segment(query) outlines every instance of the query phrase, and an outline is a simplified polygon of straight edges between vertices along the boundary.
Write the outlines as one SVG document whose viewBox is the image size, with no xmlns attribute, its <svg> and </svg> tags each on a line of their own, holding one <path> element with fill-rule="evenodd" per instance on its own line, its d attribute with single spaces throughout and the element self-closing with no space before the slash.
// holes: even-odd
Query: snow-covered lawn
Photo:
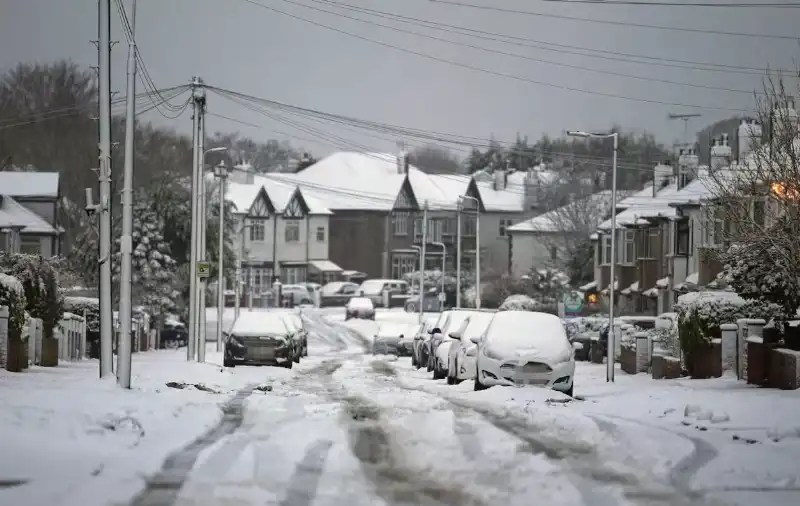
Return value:
<svg viewBox="0 0 800 506">
<path fill-rule="evenodd" d="M 143 477 L 159 469 L 164 458 L 171 452 L 187 444 L 219 421 L 222 415 L 220 407 L 233 393 L 249 384 L 260 383 L 289 376 L 293 372 L 280 368 L 238 368 L 228 371 L 220 368 L 221 356 L 209 345 L 208 364 L 187 362 L 185 349 L 134 354 L 132 388 L 130 392 L 120 389 L 113 378 L 98 380 L 98 361 L 63 363 L 55 368 L 34 368 L 22 374 L 0 373 L 0 483 L 13 486 L 0 486 L 0 504 L 100 506 L 115 500 L 126 500 L 144 486 Z M 167 381 L 204 385 L 214 391 L 202 391 L 193 386 L 182 389 L 166 387 Z"/>
</svg>

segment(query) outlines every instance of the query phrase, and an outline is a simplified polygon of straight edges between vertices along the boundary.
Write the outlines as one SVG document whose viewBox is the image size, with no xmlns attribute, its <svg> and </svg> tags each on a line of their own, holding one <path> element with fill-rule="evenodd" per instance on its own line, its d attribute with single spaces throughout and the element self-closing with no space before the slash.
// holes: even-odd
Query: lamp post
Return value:
<svg viewBox="0 0 800 506">
<path fill-rule="evenodd" d="M 206 261 L 206 228 L 207 200 L 205 168 L 206 166 L 206 156 L 211 153 L 227 151 L 228 147 L 220 146 L 203 151 L 200 175 L 200 200 L 198 222 L 199 231 L 198 238 L 198 259 L 202 261 Z M 197 309 L 197 319 L 196 328 L 198 329 L 197 350 L 197 362 L 205 362 L 206 344 L 206 322 L 205 299 L 206 291 L 205 281 L 201 281 L 198 286 Z M 204 134 L 204 126 L 200 131 Z"/>
<path fill-rule="evenodd" d="M 422 306 L 424 302 L 424 278 L 423 274 L 420 274 L 418 282 L 419 296 L 419 305 Z M 422 252 L 421 246 L 411 244 L 412 249 L 416 250 L 418 255 L 421 256 Z"/>
<path fill-rule="evenodd" d="M 467 200 L 475 203 L 476 229 L 476 260 L 475 264 L 476 278 L 476 296 L 475 305 L 478 310 L 481 306 L 480 264 L 480 201 L 475 197 L 461 194 L 458 198 L 457 249 L 456 255 L 457 261 L 457 299 L 456 306 L 461 307 L 461 236 L 461 210 L 463 202 Z"/>
<path fill-rule="evenodd" d="M 611 248 L 609 297 L 610 295 L 609 310 L 609 338 L 607 344 L 607 382 L 614 382 L 615 366 L 615 350 L 618 337 L 615 332 L 614 321 L 616 273 L 616 245 L 617 241 L 616 216 L 617 192 L 617 160 L 619 137 L 617 132 L 605 133 L 594 133 L 582 131 L 573 131 L 567 130 L 567 136 L 583 138 L 613 139 L 612 165 L 611 222 Z"/>
<path fill-rule="evenodd" d="M 441 242 L 431 242 L 432 245 L 438 246 L 442 248 L 442 265 L 441 270 L 442 274 L 441 285 L 441 291 L 439 297 L 440 307 L 440 311 L 444 309 L 445 278 L 446 256 L 446 245 Z"/>
</svg>

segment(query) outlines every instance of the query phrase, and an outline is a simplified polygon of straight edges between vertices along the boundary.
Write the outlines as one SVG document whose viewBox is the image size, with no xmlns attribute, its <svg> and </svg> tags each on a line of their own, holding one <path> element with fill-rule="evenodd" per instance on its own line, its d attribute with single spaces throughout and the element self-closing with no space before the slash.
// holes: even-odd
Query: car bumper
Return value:
<svg viewBox="0 0 800 506">
<path fill-rule="evenodd" d="M 226 347 L 225 354 L 226 358 L 237 364 L 248 365 L 280 365 L 293 360 L 296 351 L 291 347 L 269 350 L 271 351 L 249 349 L 244 347 Z"/>
<path fill-rule="evenodd" d="M 503 366 L 503 362 L 493 360 L 482 356 L 478 367 L 479 381 L 486 386 L 537 386 L 562 391 L 568 391 L 573 384 L 575 368 L 574 361 L 569 361 L 558 364 L 551 365 L 552 370 L 548 372 L 522 374 Z"/>
<path fill-rule="evenodd" d="M 476 368 L 476 361 L 474 356 L 459 355 L 457 362 L 456 378 L 460 380 L 467 380 L 475 378 Z"/>
</svg>

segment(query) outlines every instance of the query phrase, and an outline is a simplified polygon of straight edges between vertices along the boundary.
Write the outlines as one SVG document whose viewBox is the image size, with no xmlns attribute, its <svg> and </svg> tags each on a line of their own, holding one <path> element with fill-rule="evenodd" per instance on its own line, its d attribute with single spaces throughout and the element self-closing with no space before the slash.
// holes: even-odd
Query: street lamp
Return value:
<svg viewBox="0 0 800 506">
<path fill-rule="evenodd" d="M 420 271 L 419 280 L 419 288 L 418 286 L 419 292 L 419 304 L 422 308 L 424 301 L 424 273 Z M 421 246 L 411 244 L 411 248 L 417 251 L 417 253 L 420 257 L 422 254 L 422 250 Z"/>
<path fill-rule="evenodd" d="M 442 248 L 442 266 L 441 270 L 442 274 L 441 285 L 441 295 L 439 295 L 440 311 L 444 309 L 445 279 L 446 255 L 446 247 L 444 243 L 440 242 L 431 242 L 432 245 L 438 246 Z"/>
<path fill-rule="evenodd" d="M 456 289 L 457 293 L 456 307 L 461 307 L 461 237 L 462 233 L 461 220 L 461 213 L 463 202 L 467 200 L 475 202 L 476 230 L 476 260 L 475 264 L 476 276 L 476 296 L 475 305 L 478 310 L 481 306 L 480 264 L 480 201 L 475 197 L 464 195 L 459 195 L 457 202 L 457 250 L 456 254 L 457 272 L 457 285 Z"/>
<path fill-rule="evenodd" d="M 611 221 L 611 242 L 610 277 L 609 294 L 610 298 L 609 307 L 609 338 L 607 342 L 607 382 L 614 382 L 615 364 L 615 354 L 617 339 L 614 323 L 615 290 L 616 278 L 615 274 L 616 266 L 616 245 L 617 241 L 616 218 L 617 188 L 617 160 L 619 137 L 618 132 L 604 133 L 594 133 L 582 131 L 573 131 L 567 130 L 567 135 L 572 137 L 585 138 L 613 139 L 612 168 Z"/>
</svg>

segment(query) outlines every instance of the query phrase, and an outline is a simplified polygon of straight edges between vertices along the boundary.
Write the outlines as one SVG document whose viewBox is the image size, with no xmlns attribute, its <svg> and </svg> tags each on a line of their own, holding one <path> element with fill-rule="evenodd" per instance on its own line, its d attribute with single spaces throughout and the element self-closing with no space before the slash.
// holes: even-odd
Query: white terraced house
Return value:
<svg viewBox="0 0 800 506">
<path fill-rule="evenodd" d="M 241 282 L 245 288 L 243 294 L 252 292 L 254 299 L 258 299 L 270 289 L 276 275 L 284 285 L 310 281 L 324 283 L 337 278 L 342 270 L 328 259 L 330 210 L 319 200 L 306 195 L 295 185 L 253 175 L 248 172 L 245 178 L 227 185 L 226 198 L 234 204 L 235 228 L 234 249 L 242 258 L 242 275 Z"/>
<path fill-rule="evenodd" d="M 60 180 L 58 172 L 0 171 L 0 251 L 8 251 L 47 256 L 55 256 L 61 252 L 61 237 L 63 230 L 59 223 Z"/>
</svg>

